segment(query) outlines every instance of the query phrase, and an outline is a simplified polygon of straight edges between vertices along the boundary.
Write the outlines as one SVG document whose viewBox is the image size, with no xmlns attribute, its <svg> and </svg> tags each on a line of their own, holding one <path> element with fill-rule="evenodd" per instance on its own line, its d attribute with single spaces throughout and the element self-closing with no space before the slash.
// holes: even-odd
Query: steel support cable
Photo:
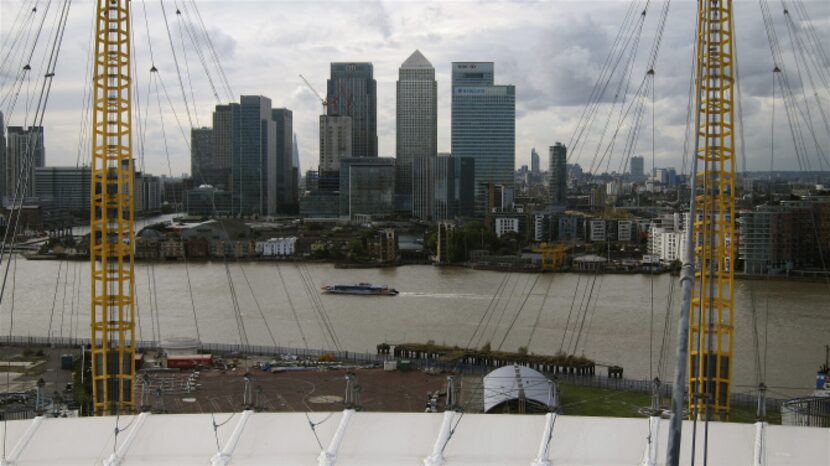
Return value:
<svg viewBox="0 0 830 466">
<path fill-rule="evenodd" d="M 259 314 L 262 319 L 267 332 L 274 346 L 278 346 L 276 340 L 261 306 L 257 298 L 253 288 L 249 280 L 245 271 L 244 266 L 240 263 L 240 270 L 248 288 L 256 307 Z"/>
<path fill-rule="evenodd" d="M 540 322 L 541 316 L 544 310 L 553 283 L 553 279 L 550 279 L 548 285 L 548 286 L 544 295 L 532 327 L 527 342 L 525 346 L 529 351 L 532 340 L 535 334 L 537 328 Z"/>
<path fill-rule="evenodd" d="M 497 297 L 504 286 L 510 274 L 506 272 L 502 277 L 488 304 L 478 323 L 468 341 L 465 348 L 469 349 L 472 342 L 482 325 L 488 313 L 489 313 L 495 302 Z"/>
<path fill-rule="evenodd" d="M 94 34 L 96 18 L 94 14 L 90 23 L 89 37 L 88 40 L 90 45 L 85 67 L 84 81 L 85 85 L 81 103 L 82 111 L 79 121 L 80 126 L 79 131 L 78 143 L 75 166 L 76 168 L 81 166 L 83 156 L 83 164 L 87 166 L 91 152 L 89 148 L 90 140 L 90 122 L 93 81 L 90 77 L 92 69 L 92 61 L 95 53 L 94 48 Z M 132 33 L 133 28 L 129 27 Z"/>
<path fill-rule="evenodd" d="M 495 300 L 489 313 L 485 312 L 482 317 L 484 320 L 483 325 L 474 345 L 474 347 L 480 347 L 485 337 L 485 333 L 488 333 L 490 323 L 498 308 L 501 304 L 504 298 L 507 287 L 510 283 L 510 279 L 512 274 L 508 272 L 504 278 L 504 283 L 500 290 L 499 290 L 494 294 Z M 513 284 L 513 288 L 514 290 L 519 279 L 518 276 Z"/>
<path fill-rule="evenodd" d="M 25 21 L 26 25 L 21 25 L 16 36 L 11 41 L 5 55 L 0 63 L 0 90 L 8 85 L 8 78 L 13 75 L 15 79 L 13 83 L 18 79 L 20 74 L 28 63 L 24 58 L 29 47 L 29 41 L 31 38 L 32 28 L 35 23 L 36 7 L 31 10 L 31 13 Z M 4 107 L 8 99 L 8 93 L 6 93 L 0 101 L 0 107 Z M 47 8 L 41 20 L 41 28 L 49 8 Z M 17 72 L 12 74 L 12 66 L 14 63 L 17 68 Z M 25 37 L 22 44 L 18 48 L 18 42 Z M 26 8 L 25 2 L 21 8 Z"/>
<path fill-rule="evenodd" d="M 203 43 L 196 37 L 198 37 L 195 31 L 195 27 L 189 20 L 182 18 L 182 23 L 187 34 L 191 42 L 207 78 L 213 95 L 218 105 L 222 102 L 222 101 L 218 94 L 214 80 L 203 51 Z M 186 3 L 182 3 L 182 8 L 187 12 Z"/>
<path fill-rule="evenodd" d="M 529 298 L 533 292 L 538 281 L 542 274 L 540 273 L 536 275 L 536 276 L 529 290 L 525 295 L 524 299 L 519 307 L 505 332 L 503 337 L 497 348 L 497 351 L 500 351 L 502 347 L 514 326 L 526 305 Z"/>
<path fill-rule="evenodd" d="M 9 108 L 9 102 L 13 97 L 19 81 L 24 79 L 30 69 L 29 63 L 25 61 L 26 51 L 28 48 L 28 43 L 33 23 L 33 20 L 29 25 L 25 40 L 18 49 L 20 52 L 15 51 L 14 55 L 6 58 L 2 64 L 3 69 L 0 75 L 1 80 L 0 89 L 5 89 L 0 98 L 0 107 Z"/>
<path fill-rule="evenodd" d="M 647 73 L 645 81 L 647 85 L 643 86 L 642 95 L 636 96 L 632 102 L 636 101 L 640 102 L 636 106 L 634 115 L 630 124 L 631 127 L 623 146 L 623 153 L 620 162 L 620 171 L 623 172 L 627 169 L 630 158 L 635 152 L 638 146 L 639 139 L 643 118 L 645 114 L 645 107 L 646 95 L 651 91 L 653 95 L 653 73 Z M 614 143 L 613 140 L 607 154 L 606 167 L 606 171 L 610 170 L 611 154 Z"/>
<path fill-rule="evenodd" d="M 188 118 L 189 123 L 191 128 L 194 127 L 189 104 L 188 101 L 187 96 L 181 74 L 181 72 L 169 24 L 163 0 L 159 0 L 161 7 L 164 23 L 169 41 L 175 67 L 183 98 L 184 103 Z"/>
<path fill-rule="evenodd" d="M 235 95 L 230 85 L 221 62 L 214 46 L 212 39 L 202 18 L 196 0 L 191 0 L 192 7 L 201 26 L 204 37 L 208 45 L 208 48 L 213 58 L 213 62 L 219 71 L 219 74 L 222 79 L 221 80 L 228 94 L 229 101 L 233 101 Z"/>
<path fill-rule="evenodd" d="M 830 59 L 810 19 L 811 17 L 806 8 L 801 0 L 794 0 L 796 10 L 801 16 L 808 39 L 807 43 L 811 46 L 816 57 L 815 62 L 818 73 L 826 77 L 823 81 L 826 88 L 830 89 L 830 70 L 825 70 L 825 68 L 830 68 Z"/>
<path fill-rule="evenodd" d="M 55 68 L 59 55 L 68 12 L 72 0 L 65 0 L 62 12 L 62 18 L 58 25 L 50 52 L 49 66 L 42 82 L 40 95 L 30 127 L 42 127 L 46 106 L 49 99 Z M 12 199 L 11 211 L 22 209 L 23 199 L 23 187 L 29 180 L 37 131 L 29 131 L 26 149 L 21 166 L 21 175 L 17 176 L 17 181 Z M 4 255 L 12 253 L 21 222 L 18 215 L 13 223 L 9 222 L 4 233 L 2 244 L 0 244 L 0 266 L 2 263 Z M 0 286 L 0 304 L 2 304 L 3 295 L 5 290 L 9 272 L 9 260 L 6 260 L 6 265 L 3 275 L 2 286 Z M 11 232 L 11 242 L 8 241 Z"/>
<path fill-rule="evenodd" d="M 176 15 L 179 20 L 179 35 L 185 68 L 190 94 L 191 103 L 193 104 L 193 110 L 194 118 L 197 127 L 200 127 L 196 103 L 188 57 L 187 50 L 184 38 L 184 28 L 181 12 L 177 7 L 176 11 Z"/>
<path fill-rule="evenodd" d="M 579 291 L 580 284 L 581 280 L 581 274 L 577 274 L 578 279 L 574 291 L 565 326 L 563 330 L 563 334 L 557 354 L 562 354 L 564 349 L 565 339 L 567 335 L 570 324 L 571 317 L 574 307 L 576 298 Z"/>
<path fill-rule="evenodd" d="M 806 119 L 805 123 L 813 140 L 816 151 L 816 156 L 819 161 L 819 168 L 823 169 L 826 159 L 826 155 L 823 151 L 816 135 L 812 114 L 805 90 L 805 82 L 802 75 L 800 61 L 805 61 L 804 67 L 811 87 L 815 91 L 816 87 L 808 65 L 808 61 L 804 56 L 804 47 L 798 37 L 793 30 L 793 22 L 785 8 L 785 21 L 793 50 L 794 60 L 796 67 L 796 75 L 798 78 L 798 86 L 801 91 L 801 99 L 804 103 L 804 107 L 806 111 Z M 818 94 L 814 92 L 817 101 L 820 114 L 826 131 L 830 135 L 830 127 L 820 101 L 818 99 Z M 799 108 L 799 112 L 804 118 L 804 112 Z"/>
<path fill-rule="evenodd" d="M 591 163 L 589 172 L 600 167 L 605 160 L 606 157 L 609 157 L 617 137 L 622 127 L 628 116 L 635 107 L 639 97 L 641 94 L 647 82 L 647 76 L 646 74 L 635 92 L 635 99 L 631 100 L 626 107 L 620 107 L 622 113 L 621 114 L 614 132 L 611 137 L 611 140 L 605 148 L 599 161 L 597 164 L 597 157 L 600 152 L 601 146 L 598 146 Z M 610 124 L 610 115 L 608 121 L 607 119 L 606 124 Z"/>
<path fill-rule="evenodd" d="M 675 280 L 670 277 L 669 282 L 669 290 L 667 298 L 666 310 L 664 317 L 664 323 L 657 366 L 657 378 L 664 379 L 663 375 L 665 370 L 666 358 L 668 347 L 670 331 L 671 314 L 671 310 L 673 306 L 673 301 L 675 290 Z"/>
<path fill-rule="evenodd" d="M 158 288 L 156 279 L 155 268 L 155 264 L 150 264 L 150 270 L 152 279 L 151 286 L 151 291 L 155 312 L 154 317 L 151 312 L 151 318 L 155 319 L 155 324 L 157 331 L 157 341 L 161 344 L 163 338 L 162 336 L 160 318 L 160 310 L 158 302 Z"/>
<path fill-rule="evenodd" d="M 632 46 L 623 50 L 620 59 L 627 57 L 624 61 L 620 79 L 617 84 L 613 99 L 599 139 L 592 160 L 589 171 L 593 171 L 597 167 L 603 163 L 596 164 L 597 156 L 604 144 L 605 138 L 612 119 L 615 112 L 615 108 L 619 106 L 618 128 L 622 125 L 627 94 L 629 89 L 631 76 L 633 69 L 633 65 L 636 59 L 645 19 L 645 14 L 643 14 L 636 30 L 636 33 L 632 36 L 633 40 Z M 613 147 L 614 138 L 608 147 Z"/>
<path fill-rule="evenodd" d="M 30 65 L 41 36 L 52 2 L 48 0 L 44 13 L 37 27 L 37 32 L 29 47 L 29 35 L 21 50 L 21 59 L 25 58 L 25 52 L 28 48 L 29 53 L 25 60 L 20 62 L 24 66 L 21 66 L 16 78 L 16 81 L 22 81 L 25 75 L 29 73 L 31 69 Z M 0 107 L 7 108 L 8 94 L 0 101 Z M 11 119 L 11 115 L 13 112 L 13 105 L 12 107 L 12 111 L 9 112 L 9 120 Z M 10 88 L 14 89 L 15 85 Z"/>
<path fill-rule="evenodd" d="M 24 29 L 27 23 L 33 22 L 33 18 L 37 11 L 36 6 L 36 0 L 33 7 L 29 7 L 27 1 L 22 1 L 20 6 L 10 27 L 8 34 L 12 39 L 4 43 L 0 49 L 0 54 L 3 58 L 0 61 L 0 88 L 5 87 L 7 77 L 10 71 L 8 67 L 11 65 L 11 55 L 12 51 L 18 51 L 17 43 L 24 34 Z M 29 11 L 28 15 L 24 16 L 25 11 Z"/>
<path fill-rule="evenodd" d="M 53 295 L 52 303 L 50 309 L 50 314 L 48 326 L 47 339 L 51 341 L 53 320 L 57 303 L 57 299 L 60 282 L 60 279 L 62 274 L 64 261 L 59 261 L 59 262 Z"/>
<path fill-rule="evenodd" d="M 801 2 L 797 0 L 793 2 L 797 14 L 801 15 L 801 21 L 806 27 L 801 27 L 792 18 L 785 6 L 785 14 L 793 27 L 800 45 L 801 50 L 805 56 L 805 62 L 811 63 L 816 70 L 816 73 L 826 92 L 830 93 L 830 73 L 823 68 L 830 67 L 830 60 L 828 60 L 820 40 L 813 40 L 815 32 L 810 21 L 809 15 Z M 825 62 L 823 67 L 821 61 Z M 802 38 L 805 34 L 806 38 Z"/>
<path fill-rule="evenodd" d="M 282 267 L 277 263 L 276 269 L 284 292 L 285 292 L 289 307 L 293 315 L 303 342 L 305 349 L 309 349 L 308 342 L 300 321 L 299 316 L 295 307 L 288 288 L 285 281 L 281 268 Z"/>
<path fill-rule="evenodd" d="M 303 263 L 301 267 L 307 277 L 307 281 L 309 288 L 312 292 L 312 298 L 317 301 L 317 308 L 323 323 L 329 334 L 335 346 L 338 351 L 342 349 L 342 347 L 333 325 L 328 315 L 321 297 L 317 292 L 312 278 L 309 271 Z"/>
<path fill-rule="evenodd" d="M 574 155 L 580 146 L 580 142 L 583 135 L 587 130 L 592 117 L 596 110 L 602 95 L 607 84 L 606 80 L 610 81 L 609 71 L 616 68 L 611 67 L 623 37 L 628 29 L 628 23 L 636 17 L 636 2 L 631 2 L 624 16 L 620 27 L 603 64 L 596 82 L 595 82 L 588 99 L 577 122 L 576 128 L 567 145 L 572 148 L 571 153 Z"/>
<path fill-rule="evenodd" d="M 493 323 L 492 332 L 486 342 L 492 343 L 495 337 L 498 327 L 512 300 L 519 282 L 519 278 L 518 275 L 514 282 L 510 292 L 504 300 L 500 300 L 497 304 L 497 308 L 499 303 L 503 302 L 503 307 L 502 305 L 498 320 Z M 488 334 L 492 318 L 495 314 L 496 310 L 494 308 L 494 311 L 485 323 L 484 330 L 481 335 L 482 339 L 484 338 L 485 330 Z M 479 341 L 477 347 L 483 342 Z"/>
<path fill-rule="evenodd" d="M 576 337 L 572 354 L 576 355 L 578 350 L 578 346 L 582 336 L 586 320 L 590 322 L 588 316 L 591 310 L 591 297 L 594 301 L 594 310 L 595 310 L 599 298 L 601 286 L 603 281 L 603 277 L 599 276 L 599 283 L 597 286 L 597 292 L 593 293 L 594 285 L 592 284 L 591 292 L 588 298 L 580 327 Z M 595 274 L 595 281 L 599 274 Z M 583 343 L 583 353 L 584 351 L 584 341 Z"/>
<path fill-rule="evenodd" d="M 815 126 L 805 90 L 806 84 L 802 75 L 800 62 L 805 61 L 804 66 L 810 85 L 813 89 L 825 129 L 830 133 L 830 127 L 820 101 L 818 95 L 815 91 L 816 88 L 808 65 L 809 61 L 804 56 L 803 44 L 793 30 L 794 26 L 793 22 L 789 14 L 785 12 L 785 21 L 793 50 L 794 60 L 796 67 L 796 75 L 798 79 L 798 86 L 801 91 L 801 99 L 804 103 L 804 110 L 798 105 L 799 112 L 803 118 L 806 109 L 806 118 L 805 123 L 814 143 L 816 151 L 816 156 L 819 160 L 820 168 L 823 168 L 824 162 L 826 162 L 826 155 L 823 151 L 816 135 Z"/>
<path fill-rule="evenodd" d="M 300 265 L 296 265 L 296 270 L 299 277 L 309 303 L 313 315 L 321 333 L 321 338 L 323 343 L 328 343 L 326 337 L 332 340 L 318 308 L 318 303 L 313 295 L 315 291 L 305 275 Z M 332 344 L 331 348 L 335 347 L 333 341 L 330 343 Z"/>
<path fill-rule="evenodd" d="M 589 302 L 591 294 L 596 281 L 596 272 L 592 278 L 590 286 L 586 283 L 579 306 L 576 310 L 576 314 L 574 317 L 574 325 L 569 336 L 567 344 L 565 348 L 566 354 L 572 354 L 570 349 L 575 337 L 576 328 L 578 324 L 577 323 L 580 319 L 580 315 L 582 312 L 583 306 L 586 305 L 586 296 Z M 568 332 L 568 328 L 566 328 L 566 332 Z"/>
</svg>

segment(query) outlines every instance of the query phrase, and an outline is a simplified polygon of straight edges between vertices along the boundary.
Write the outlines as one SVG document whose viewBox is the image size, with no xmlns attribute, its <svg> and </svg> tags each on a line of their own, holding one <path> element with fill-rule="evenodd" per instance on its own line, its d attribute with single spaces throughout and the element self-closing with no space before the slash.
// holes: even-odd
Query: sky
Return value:
<svg viewBox="0 0 830 466">
<path fill-rule="evenodd" d="M 648 3 L 627 92 L 616 93 L 628 105 L 636 99 L 635 89 L 645 77 L 663 2 L 593 1 L 263 1 L 195 0 L 236 100 L 241 95 L 255 94 L 270 97 L 273 106 L 292 109 L 303 171 L 317 168 L 320 103 L 299 77 L 301 73 L 324 95 L 331 61 L 372 61 L 378 86 L 379 156 L 395 156 L 395 86 L 399 65 L 417 48 L 434 64 L 438 86 L 438 152 L 450 152 L 450 67 L 452 61 L 494 61 L 496 84 L 516 85 L 516 166 L 530 165 L 530 149 L 536 147 L 546 167 L 549 147 L 558 141 L 571 144 L 584 108 L 629 7 L 642 11 Z M 821 153 L 830 158 L 830 91 L 822 77 L 830 76 L 830 64 L 812 47 L 801 47 L 805 55 L 797 62 L 781 5 L 795 10 L 794 2 L 768 2 L 782 51 L 783 69 L 799 107 L 791 112 L 805 115 L 800 127 L 809 144 L 802 163 L 797 160 L 780 87 L 773 98 L 772 70 L 774 66 L 758 1 L 734 1 L 734 9 L 745 145 L 737 169 L 777 170 L 830 169 L 830 163 L 821 164 Z M 151 174 L 176 176 L 190 171 L 189 126 L 211 126 L 211 112 L 218 102 L 184 23 L 197 21 L 193 0 L 163 1 L 170 32 L 168 37 L 161 1 L 133 0 L 133 27 L 141 128 L 134 144 L 141 166 Z M 615 81 L 609 86 L 588 137 L 569 160 L 597 171 L 625 171 L 626 153 L 644 155 L 649 166 L 681 168 L 693 51 L 696 1 L 671 1 L 659 54 L 654 66 L 653 89 L 643 103 L 643 117 L 638 126 L 629 116 L 618 124 L 619 105 L 613 106 Z M 45 118 L 46 165 L 71 166 L 89 159 L 85 95 L 94 1 L 73 1 Z M 27 100 L 33 108 L 46 46 L 35 49 L 32 80 L 24 82 L 14 111 L 9 111 L 8 99 L 0 103 L 7 125 L 23 125 Z M 48 0 L 1 1 L 0 6 L 0 49 L 5 57 L 15 33 L 15 18 L 23 5 L 27 13 L 36 2 L 39 15 L 47 9 Z M 801 0 L 824 51 L 830 52 L 830 1 Z M 207 63 L 221 103 L 229 101 L 228 92 L 222 92 L 216 68 Z M 9 93 L 14 73 L 0 74 L 1 97 Z M 43 36 L 50 33 L 58 2 L 52 1 Z M 635 126 L 639 131 L 632 149 L 625 149 L 624 141 Z M 150 41 L 159 78 L 150 81 Z M 805 32 L 805 18 L 792 13 L 796 25 Z M 598 142 L 606 119 L 609 127 L 604 144 Z M 607 144 L 616 127 L 621 128 L 612 148 Z M 178 79 L 170 39 L 183 77 Z M 813 133 L 807 130 L 806 118 L 813 119 Z M 187 96 L 190 112 L 186 111 L 182 89 Z M 594 163 L 608 150 L 605 163 Z M 821 150 L 815 150 L 812 133 Z"/>
</svg>

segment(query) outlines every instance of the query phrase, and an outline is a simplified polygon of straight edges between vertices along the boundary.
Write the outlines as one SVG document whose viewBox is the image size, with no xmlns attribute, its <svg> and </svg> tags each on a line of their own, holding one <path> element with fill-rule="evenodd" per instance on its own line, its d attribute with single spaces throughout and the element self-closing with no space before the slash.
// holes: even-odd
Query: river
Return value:
<svg viewBox="0 0 830 466">
<path fill-rule="evenodd" d="M 492 299 L 505 278 L 505 273 L 427 266 L 350 270 L 336 269 L 330 264 L 304 265 L 343 349 L 372 352 L 379 342 L 427 342 L 466 346 L 478 328 L 473 347 L 487 343 L 511 352 L 529 344 L 529 352 L 549 355 L 568 348 L 604 364 L 624 366 L 626 377 L 671 380 L 674 366 L 679 284 L 669 304 L 670 284 L 678 278 L 667 275 L 599 275 L 551 274 L 509 274 L 498 299 Z M 265 262 L 233 263 L 199 262 L 195 263 L 136 264 L 138 339 L 196 337 L 195 322 L 203 342 L 240 343 L 240 332 L 229 287 L 228 273 L 232 279 L 248 343 L 321 348 L 332 348 L 331 339 L 304 285 L 298 264 Z M 750 391 L 757 385 L 758 361 L 773 396 L 806 394 L 814 384 L 815 372 L 824 357 L 824 345 L 830 344 L 830 291 L 825 283 L 773 281 L 735 281 L 734 392 Z M 21 257 L 14 263 L 0 311 L 0 334 L 8 334 L 14 304 L 12 335 L 43 335 L 87 337 L 89 330 L 89 265 L 85 262 L 27 261 Z M 367 297 L 318 294 L 321 284 L 360 281 L 388 284 L 402 292 L 398 297 Z M 193 301 L 188 290 L 188 274 L 192 285 Z M 587 294 L 592 296 L 586 316 Z M 755 322 L 759 343 L 755 345 Z"/>
</svg>

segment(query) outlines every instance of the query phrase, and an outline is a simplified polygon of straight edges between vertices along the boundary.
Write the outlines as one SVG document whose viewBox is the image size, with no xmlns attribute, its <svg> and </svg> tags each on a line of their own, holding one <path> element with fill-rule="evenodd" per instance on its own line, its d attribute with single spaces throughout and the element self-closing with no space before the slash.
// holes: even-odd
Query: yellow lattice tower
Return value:
<svg viewBox="0 0 830 466">
<path fill-rule="evenodd" d="M 732 0 L 699 0 L 699 10 L 697 44 L 697 108 L 699 121 L 696 182 L 694 210 L 689 221 L 693 224 L 696 270 L 690 315 L 689 362 L 689 412 L 703 418 L 708 413 L 710 418 L 725 418 L 729 415 L 733 341 L 733 299 L 734 177 L 734 114 L 733 110 L 734 62 Z"/>
<path fill-rule="evenodd" d="M 565 265 L 567 257 L 567 246 L 562 244 L 545 243 L 541 243 L 537 249 L 536 247 L 533 251 L 541 254 L 541 263 L 543 271 L 555 271 L 561 269 Z"/>
<path fill-rule="evenodd" d="M 92 375 L 94 414 L 101 415 L 134 412 L 133 390 L 135 349 L 133 259 L 134 231 L 133 164 L 131 146 L 130 42 L 128 0 L 97 0 L 96 13 L 95 56 L 93 75 L 93 142 L 92 146 L 90 234 Z"/>
</svg>

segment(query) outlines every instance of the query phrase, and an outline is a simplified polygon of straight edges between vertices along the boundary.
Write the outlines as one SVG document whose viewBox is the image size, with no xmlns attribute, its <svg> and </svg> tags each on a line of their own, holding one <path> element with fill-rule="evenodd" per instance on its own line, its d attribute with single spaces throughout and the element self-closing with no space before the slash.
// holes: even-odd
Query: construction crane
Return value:
<svg viewBox="0 0 830 466">
<path fill-rule="evenodd" d="M 301 74 L 299 74 L 299 77 L 303 80 L 306 85 L 315 95 L 321 103 L 324 108 L 328 108 L 328 103 L 316 90 L 305 77 Z"/>
<path fill-rule="evenodd" d="M 93 127 L 90 208 L 91 339 L 93 411 L 95 415 L 129 414 L 135 411 L 133 391 L 135 378 L 134 267 L 134 172 L 132 153 L 130 24 L 129 0 L 96 0 L 95 57 L 93 75 Z"/>
<path fill-rule="evenodd" d="M 732 1 L 701 0 L 699 4 L 699 22 L 697 38 L 697 113 L 698 125 L 696 150 L 697 166 L 693 208 L 690 220 L 692 226 L 696 273 L 691 297 L 689 341 L 689 367 L 688 404 L 691 415 L 707 419 L 728 417 L 730 409 L 734 317 L 733 306 L 735 179 L 734 152 L 734 63 Z"/>
</svg>

